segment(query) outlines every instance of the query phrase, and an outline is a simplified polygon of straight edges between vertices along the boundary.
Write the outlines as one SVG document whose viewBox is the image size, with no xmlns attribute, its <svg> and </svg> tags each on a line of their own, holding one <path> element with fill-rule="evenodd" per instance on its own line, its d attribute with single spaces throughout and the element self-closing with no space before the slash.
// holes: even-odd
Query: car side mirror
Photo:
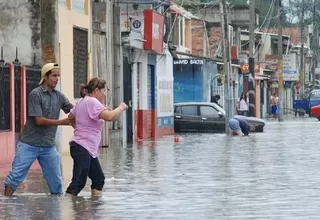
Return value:
<svg viewBox="0 0 320 220">
<path fill-rule="evenodd" d="M 222 118 L 224 117 L 223 113 L 219 112 L 218 113 L 221 119 Z"/>
</svg>

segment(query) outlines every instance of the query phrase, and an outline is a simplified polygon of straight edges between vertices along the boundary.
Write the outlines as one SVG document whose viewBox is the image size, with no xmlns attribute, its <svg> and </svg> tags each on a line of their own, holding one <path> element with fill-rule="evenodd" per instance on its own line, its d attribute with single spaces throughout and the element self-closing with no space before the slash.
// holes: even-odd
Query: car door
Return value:
<svg viewBox="0 0 320 220">
<path fill-rule="evenodd" d="M 179 132 L 180 130 L 180 125 L 182 117 L 181 115 L 182 111 L 181 109 L 183 108 L 180 106 L 175 106 L 174 109 L 174 128 L 175 132 Z"/>
<path fill-rule="evenodd" d="M 207 105 L 202 105 L 200 106 L 201 126 L 201 131 L 204 132 L 216 132 L 214 133 L 223 132 L 224 130 L 224 117 L 221 117 L 218 111 L 213 106 Z"/>
<path fill-rule="evenodd" d="M 195 132 L 199 130 L 200 120 L 200 118 L 198 114 L 198 106 L 196 105 L 182 105 L 181 108 L 181 112 L 180 114 L 175 113 L 175 121 L 179 121 L 179 129 L 180 131 L 184 131 Z M 176 110 L 179 111 L 180 111 L 180 110 Z"/>
</svg>

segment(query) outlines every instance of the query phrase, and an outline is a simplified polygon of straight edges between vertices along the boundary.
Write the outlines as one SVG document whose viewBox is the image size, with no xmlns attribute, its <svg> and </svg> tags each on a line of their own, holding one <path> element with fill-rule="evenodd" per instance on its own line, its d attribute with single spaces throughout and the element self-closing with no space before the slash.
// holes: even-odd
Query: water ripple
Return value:
<svg viewBox="0 0 320 220">
<path fill-rule="evenodd" d="M 182 139 L 180 143 L 174 143 L 171 136 L 157 142 L 149 142 L 129 148 L 114 147 L 103 151 L 100 159 L 107 178 L 103 197 L 99 198 L 90 196 L 90 180 L 83 192 L 76 198 L 59 198 L 46 196 L 47 190 L 45 182 L 39 173 L 29 175 L 24 187 L 11 200 L 0 196 L 0 215 L 9 220 L 14 219 L 147 219 L 247 219 L 320 219 L 320 183 L 319 172 L 320 163 L 319 138 L 320 123 L 313 119 L 303 119 L 295 121 L 287 121 L 280 123 L 274 121 L 268 122 L 264 133 L 253 134 L 248 137 L 232 137 L 221 134 L 182 134 Z M 72 165 L 70 158 L 64 156 L 63 161 L 65 184 L 69 183 Z"/>
</svg>

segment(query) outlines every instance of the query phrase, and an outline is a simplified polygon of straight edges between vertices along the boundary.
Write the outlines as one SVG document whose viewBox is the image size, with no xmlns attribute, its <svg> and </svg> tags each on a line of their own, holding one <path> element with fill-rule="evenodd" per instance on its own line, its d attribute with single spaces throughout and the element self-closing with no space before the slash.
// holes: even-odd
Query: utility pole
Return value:
<svg viewBox="0 0 320 220">
<path fill-rule="evenodd" d="M 111 49 L 107 45 L 108 40 L 106 40 L 109 26 L 111 24 L 107 15 L 110 15 L 109 5 L 109 1 L 104 2 L 100 1 L 91 1 L 91 5 L 92 13 L 91 15 L 92 19 L 92 61 L 93 65 L 92 66 L 92 77 L 97 77 L 105 79 L 109 82 L 108 75 L 109 70 L 107 66 L 107 62 L 109 62 L 107 58 L 107 49 Z M 109 123 L 104 123 L 101 142 L 102 147 L 109 146 Z M 109 100 L 105 100 L 105 104 L 109 104 Z M 105 97 L 110 97 L 109 94 Z"/>
<path fill-rule="evenodd" d="M 229 95 L 231 90 L 230 89 L 229 77 L 230 71 L 230 55 L 229 40 L 229 36 L 228 19 L 226 9 L 226 0 L 221 0 L 220 3 L 221 20 L 222 40 L 223 44 L 224 64 L 223 68 L 224 72 L 224 102 L 226 112 L 225 123 L 225 131 L 228 135 L 229 131 L 230 109 L 230 97 Z"/>
<path fill-rule="evenodd" d="M 305 84 L 304 67 L 304 17 L 305 5 L 305 0 L 302 0 L 302 9 L 300 21 L 300 27 L 301 37 L 300 35 L 301 41 L 300 59 L 300 80 L 302 91 L 300 93 L 300 98 L 303 98 Z"/>
<path fill-rule="evenodd" d="M 279 96 L 279 111 L 278 120 L 279 122 L 283 121 L 284 107 L 284 92 L 283 73 L 283 44 L 282 39 L 283 41 L 282 33 L 283 17 L 283 13 L 281 0 L 278 0 L 279 21 L 278 34 L 278 74 Z"/>
<path fill-rule="evenodd" d="M 316 63 L 315 68 L 317 68 L 318 70 L 319 64 L 319 25 L 318 20 L 319 22 L 319 16 L 318 14 L 320 11 L 319 5 L 320 6 L 319 2 L 317 2 L 317 0 L 314 1 L 318 3 L 317 4 L 315 10 L 315 45 L 316 51 L 315 55 L 316 59 L 315 60 L 315 65 Z M 316 74 L 315 73 L 313 79 L 315 83 L 316 76 L 315 78 Z"/>
<path fill-rule="evenodd" d="M 59 36 L 58 13 L 58 0 L 40 0 L 40 20 L 41 28 L 40 33 L 41 43 L 42 61 L 41 66 L 47 63 L 60 63 L 59 40 Z M 62 151 L 62 145 L 61 141 L 62 135 L 61 127 L 58 127 L 57 133 L 55 138 L 56 142 L 56 146 L 59 153 L 63 152 Z M 61 86 L 61 82 L 60 80 L 57 86 L 57 90 L 60 90 Z M 43 185 L 44 188 L 47 188 L 47 185 Z"/>
<path fill-rule="evenodd" d="M 114 53 L 113 46 L 113 1 L 109 0 L 106 0 L 106 54 L 106 61 L 107 59 L 106 66 L 107 72 L 103 74 L 103 78 L 106 79 L 109 90 L 107 93 L 105 101 L 107 105 L 114 107 L 113 103 L 114 95 L 114 82 L 113 84 L 114 76 L 114 72 L 113 70 L 114 66 L 113 51 Z M 110 131 L 113 127 L 113 123 L 105 123 L 104 126 L 103 138 L 102 142 L 104 146 L 110 146 L 111 142 L 111 136 Z"/>
<path fill-rule="evenodd" d="M 255 42 L 255 38 L 254 34 L 256 21 L 255 16 L 255 0 L 250 0 L 249 9 L 249 14 L 250 18 L 249 25 L 249 74 L 248 81 L 249 101 L 249 116 L 255 117 L 255 88 L 254 83 L 255 85 L 255 62 L 254 58 Z"/>
<path fill-rule="evenodd" d="M 313 55 L 312 75 L 312 89 L 315 89 L 315 72 L 317 65 L 317 56 L 318 42 L 317 44 L 318 35 L 316 21 L 316 0 L 314 0 L 313 5 L 313 28 L 312 41 Z"/>
<path fill-rule="evenodd" d="M 59 42 L 58 38 L 59 36 L 58 13 L 58 0 L 40 0 L 40 20 L 41 26 L 40 35 L 41 41 L 42 63 L 39 65 L 41 66 L 47 63 L 60 63 Z M 62 128 L 58 127 L 56 138 L 56 143 L 58 151 L 59 152 L 63 151 L 61 149 Z M 61 89 L 61 80 L 59 82 L 56 89 L 59 90 Z"/>
<path fill-rule="evenodd" d="M 40 12 L 41 28 L 41 37 L 42 59 L 42 65 L 46 63 L 53 62 L 59 62 L 59 53 L 58 32 L 59 28 L 58 23 L 58 0 L 43 0 L 41 1 L 40 2 L 40 8 L 41 14 Z"/>
</svg>

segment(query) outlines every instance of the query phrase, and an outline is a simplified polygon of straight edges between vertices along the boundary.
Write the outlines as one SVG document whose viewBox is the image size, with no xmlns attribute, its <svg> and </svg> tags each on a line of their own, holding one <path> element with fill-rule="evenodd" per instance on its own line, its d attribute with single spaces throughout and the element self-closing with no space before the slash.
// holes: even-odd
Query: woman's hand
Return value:
<svg viewBox="0 0 320 220">
<path fill-rule="evenodd" d="M 119 108 L 123 111 L 127 110 L 128 108 L 128 107 L 123 101 L 119 106 Z"/>
</svg>

